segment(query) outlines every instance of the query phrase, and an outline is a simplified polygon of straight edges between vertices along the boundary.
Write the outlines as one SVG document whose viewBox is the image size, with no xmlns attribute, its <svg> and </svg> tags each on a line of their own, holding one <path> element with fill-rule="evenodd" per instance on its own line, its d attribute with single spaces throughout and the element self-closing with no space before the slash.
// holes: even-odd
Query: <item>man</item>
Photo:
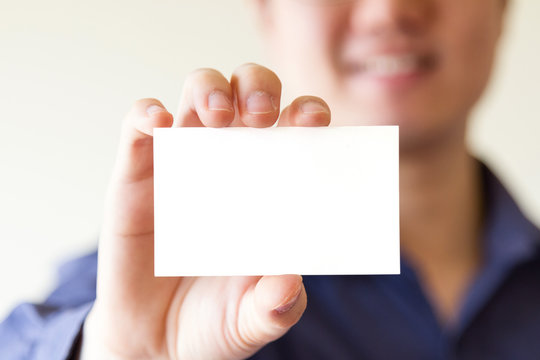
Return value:
<svg viewBox="0 0 540 360">
<path fill-rule="evenodd" d="M 297 94 L 310 93 L 321 97 L 301 96 L 280 112 L 281 81 L 274 72 L 252 63 L 237 68 L 230 81 L 213 69 L 196 70 L 186 81 L 178 114 L 174 117 L 155 99 L 138 100 L 124 122 L 120 148 L 107 199 L 106 214 L 99 245 L 97 273 L 97 296 L 94 302 L 95 254 L 68 265 L 59 289 L 42 305 L 18 307 L 0 329 L 4 357 L 123 359 L 283 359 L 540 359 L 540 345 L 536 339 L 540 330 L 540 261 L 538 250 L 540 232 L 525 219 L 502 186 L 487 169 L 468 154 L 465 144 L 466 121 L 487 83 L 503 24 L 506 0 L 253 0 L 251 4 L 259 22 L 265 43 L 279 75 Z M 153 127 L 198 126 L 270 126 L 277 120 L 279 126 L 373 125 L 400 124 L 400 169 L 402 270 L 399 276 L 327 276 L 302 278 L 297 275 L 248 277 L 155 278 L 153 274 L 153 192 L 152 131 Z"/>
</svg>

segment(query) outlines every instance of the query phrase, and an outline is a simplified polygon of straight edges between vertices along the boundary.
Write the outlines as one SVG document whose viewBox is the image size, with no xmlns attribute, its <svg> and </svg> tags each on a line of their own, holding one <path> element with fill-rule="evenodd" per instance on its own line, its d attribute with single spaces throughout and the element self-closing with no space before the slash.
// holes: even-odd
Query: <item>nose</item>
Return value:
<svg viewBox="0 0 540 360">
<path fill-rule="evenodd" d="M 360 0 L 355 2 L 354 8 L 351 14 L 351 25 L 354 31 L 366 36 L 382 37 L 388 35 L 418 35 L 425 31 L 433 21 L 435 15 L 434 6 L 434 0 Z M 445 1 L 454 1 L 452 0 L 442 0 Z"/>
</svg>

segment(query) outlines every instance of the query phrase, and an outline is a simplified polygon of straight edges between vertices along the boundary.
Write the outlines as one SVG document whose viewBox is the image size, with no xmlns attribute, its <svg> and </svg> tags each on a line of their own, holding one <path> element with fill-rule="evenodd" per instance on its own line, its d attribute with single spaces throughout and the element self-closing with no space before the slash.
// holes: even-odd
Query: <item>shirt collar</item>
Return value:
<svg viewBox="0 0 540 360">
<path fill-rule="evenodd" d="M 482 164 L 483 177 L 484 181 L 486 213 L 484 232 L 484 259 L 486 265 L 511 266 L 527 260 L 536 254 L 540 245 L 540 230 L 527 219 L 517 205 L 508 192 L 499 180 L 486 166 Z"/>
<path fill-rule="evenodd" d="M 490 171 L 486 165 L 481 164 L 484 184 L 485 218 L 482 241 L 483 241 L 484 258 L 482 267 L 471 285 L 463 303 L 461 311 L 456 323 L 451 332 L 455 336 L 459 336 L 473 320 L 476 315 L 489 300 L 517 265 L 524 263 L 539 255 L 540 243 L 540 230 L 526 218 L 499 179 Z"/>
</svg>

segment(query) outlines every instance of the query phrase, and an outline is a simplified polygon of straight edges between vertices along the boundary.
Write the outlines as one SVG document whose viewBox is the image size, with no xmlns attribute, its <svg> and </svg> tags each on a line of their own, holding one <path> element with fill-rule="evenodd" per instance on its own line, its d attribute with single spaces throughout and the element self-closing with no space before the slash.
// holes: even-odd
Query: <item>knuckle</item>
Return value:
<svg viewBox="0 0 540 360">
<path fill-rule="evenodd" d="M 154 104 L 158 105 L 163 106 L 161 102 L 157 99 L 153 98 L 140 98 L 142 99 L 135 100 L 126 116 L 125 115 L 124 122 L 127 123 L 132 122 L 134 118 L 140 117 L 142 113 L 144 113 L 149 106 Z"/>
<path fill-rule="evenodd" d="M 154 98 L 142 98 L 135 101 L 132 106 L 132 109 L 138 110 L 139 109 L 143 109 L 152 104 L 160 104 L 161 106 L 161 102 L 158 100 Z"/>
<path fill-rule="evenodd" d="M 320 113 L 322 112 L 327 113 L 331 113 L 328 104 L 322 99 L 318 97 L 312 96 L 301 96 L 303 97 L 296 98 L 293 102 L 295 108 L 304 112 L 308 113 Z"/>
<path fill-rule="evenodd" d="M 142 99 L 135 100 L 132 105 L 130 109 L 126 115 L 123 120 L 123 127 L 131 127 L 138 122 L 141 117 L 145 117 L 146 112 L 148 108 L 152 105 L 158 105 L 162 107 L 164 106 L 158 99 L 154 98 L 140 98 Z"/>
<path fill-rule="evenodd" d="M 187 76 L 185 84 L 193 84 L 197 82 L 204 82 L 210 80 L 214 80 L 217 78 L 223 78 L 221 73 L 215 69 L 211 68 L 199 68 L 190 72 Z"/>
<path fill-rule="evenodd" d="M 330 124 L 331 113 L 328 104 L 322 99 L 315 96 L 302 96 L 295 99 L 291 105 L 294 109 L 294 122 L 299 126 L 326 126 Z"/>
<path fill-rule="evenodd" d="M 322 98 L 315 96 L 301 96 L 297 98 L 296 97 L 295 102 L 302 103 L 311 102 L 318 103 L 324 106 L 327 106 L 327 104 Z"/>
<path fill-rule="evenodd" d="M 234 75 L 239 76 L 243 76 L 252 78 L 263 77 L 269 77 L 276 81 L 280 82 L 279 77 L 273 71 L 268 68 L 258 64 L 254 63 L 247 63 L 240 66 L 234 71 Z"/>
<path fill-rule="evenodd" d="M 227 340 L 226 344 L 230 352 L 239 356 L 240 358 L 241 354 L 249 353 L 253 348 L 257 346 L 258 342 L 254 337 L 249 334 L 252 331 L 249 331 L 246 335 L 246 331 L 241 330 L 238 324 L 224 324 L 223 328 L 223 332 Z"/>
<path fill-rule="evenodd" d="M 244 71 L 256 69 L 265 69 L 265 67 L 256 63 L 250 62 L 242 64 L 235 69 L 235 72 L 240 71 Z"/>
</svg>

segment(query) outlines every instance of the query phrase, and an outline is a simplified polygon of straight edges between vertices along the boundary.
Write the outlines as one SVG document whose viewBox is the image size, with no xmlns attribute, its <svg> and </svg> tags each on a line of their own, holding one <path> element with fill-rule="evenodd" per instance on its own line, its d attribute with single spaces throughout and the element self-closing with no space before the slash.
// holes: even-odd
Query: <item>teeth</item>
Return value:
<svg viewBox="0 0 540 360">
<path fill-rule="evenodd" d="M 403 55 L 401 56 L 376 56 L 365 60 L 363 64 L 363 68 L 365 72 L 378 76 L 395 76 L 410 73 L 420 67 L 420 60 L 418 56 L 412 55 Z"/>
</svg>

